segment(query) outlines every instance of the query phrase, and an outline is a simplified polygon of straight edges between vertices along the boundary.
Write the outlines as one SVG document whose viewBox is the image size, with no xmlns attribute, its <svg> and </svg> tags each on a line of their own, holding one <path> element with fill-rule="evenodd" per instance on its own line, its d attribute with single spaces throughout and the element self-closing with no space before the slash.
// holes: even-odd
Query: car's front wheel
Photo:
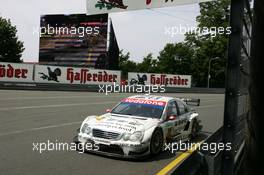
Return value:
<svg viewBox="0 0 264 175">
<path fill-rule="evenodd" d="M 150 153 L 153 155 L 155 155 L 161 152 L 163 145 L 163 134 L 161 130 L 160 129 L 156 129 L 153 134 L 151 139 L 150 146 Z"/>
<path fill-rule="evenodd" d="M 75 136 L 73 139 L 73 143 L 78 144 L 79 143 L 78 136 Z"/>
</svg>

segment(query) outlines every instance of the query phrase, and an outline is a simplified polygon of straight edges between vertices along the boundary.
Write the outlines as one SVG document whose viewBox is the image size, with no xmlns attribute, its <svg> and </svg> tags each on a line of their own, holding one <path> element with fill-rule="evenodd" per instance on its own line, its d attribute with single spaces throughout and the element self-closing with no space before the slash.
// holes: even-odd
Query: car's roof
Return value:
<svg viewBox="0 0 264 175">
<path fill-rule="evenodd" d="M 140 99 L 149 100 L 162 101 L 167 102 L 173 99 L 176 99 L 172 97 L 163 96 L 151 95 L 133 95 L 135 96 L 131 96 L 127 98 Z"/>
</svg>

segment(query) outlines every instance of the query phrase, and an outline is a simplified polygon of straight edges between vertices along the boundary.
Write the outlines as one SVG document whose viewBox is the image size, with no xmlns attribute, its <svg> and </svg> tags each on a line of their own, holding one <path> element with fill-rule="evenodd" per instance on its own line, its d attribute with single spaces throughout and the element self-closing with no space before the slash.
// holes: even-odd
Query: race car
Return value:
<svg viewBox="0 0 264 175">
<path fill-rule="evenodd" d="M 196 137 L 201 128 L 200 122 L 198 118 L 198 113 L 189 107 L 188 102 L 197 102 L 196 106 L 200 105 L 200 99 L 185 99 L 161 96 L 145 95 L 136 95 L 124 99 L 111 109 L 107 110 L 107 113 L 97 116 L 88 116 L 82 123 L 77 135 L 74 139 L 74 143 L 84 145 L 88 143 L 93 145 L 89 151 L 110 156 L 130 158 L 137 158 L 146 156 L 159 154 L 164 148 L 165 143 L 171 142 L 186 141 L 194 137 Z"/>
</svg>

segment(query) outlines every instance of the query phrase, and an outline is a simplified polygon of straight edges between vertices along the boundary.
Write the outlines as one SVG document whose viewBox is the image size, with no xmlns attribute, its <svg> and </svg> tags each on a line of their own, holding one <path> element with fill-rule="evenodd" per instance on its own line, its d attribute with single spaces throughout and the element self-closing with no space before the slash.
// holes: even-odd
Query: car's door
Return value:
<svg viewBox="0 0 264 175">
<path fill-rule="evenodd" d="M 178 122 L 179 118 L 178 120 L 178 113 L 177 104 L 175 100 L 172 100 L 167 103 L 166 111 L 165 116 L 166 114 L 165 125 L 168 130 L 167 137 L 170 138 L 176 136 L 174 135 L 178 135 L 177 134 L 175 130 L 175 127 Z"/>
<path fill-rule="evenodd" d="M 178 111 L 178 122 L 175 127 L 176 127 L 175 131 L 176 130 L 179 132 L 184 130 L 186 125 L 188 121 L 188 117 L 190 114 L 190 110 L 187 105 L 180 100 L 176 100 L 177 107 Z"/>
</svg>

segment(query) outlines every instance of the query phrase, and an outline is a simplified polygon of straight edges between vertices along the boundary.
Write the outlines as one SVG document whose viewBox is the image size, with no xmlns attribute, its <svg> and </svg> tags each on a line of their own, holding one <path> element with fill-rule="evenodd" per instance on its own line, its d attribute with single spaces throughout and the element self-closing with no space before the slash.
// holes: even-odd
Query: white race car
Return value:
<svg viewBox="0 0 264 175">
<path fill-rule="evenodd" d="M 74 142 L 83 146 L 88 143 L 90 144 L 88 151 L 111 156 L 133 158 L 145 156 L 150 154 L 155 155 L 162 151 L 166 142 L 175 141 L 185 141 L 197 135 L 201 128 L 198 118 L 198 114 L 186 104 L 196 102 L 198 106 L 200 103 L 200 99 L 195 100 L 191 99 L 184 99 L 160 96 L 146 95 L 136 95 L 124 99 L 112 109 L 107 111 L 107 113 L 99 116 L 89 116 L 83 121 L 76 137 L 74 137 Z"/>
</svg>

